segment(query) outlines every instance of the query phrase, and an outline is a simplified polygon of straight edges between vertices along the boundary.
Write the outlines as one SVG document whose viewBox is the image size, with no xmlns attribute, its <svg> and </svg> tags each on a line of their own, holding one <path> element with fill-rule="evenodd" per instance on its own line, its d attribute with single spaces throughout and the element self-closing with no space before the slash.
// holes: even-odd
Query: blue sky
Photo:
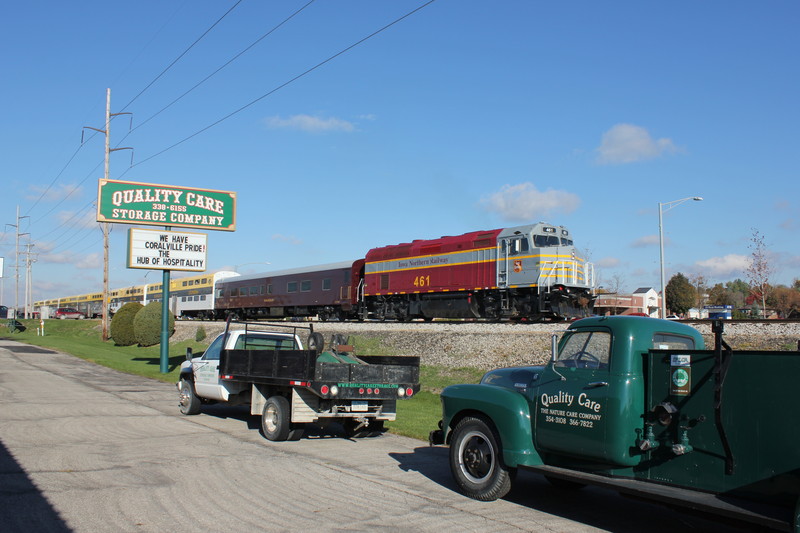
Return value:
<svg viewBox="0 0 800 533">
<path fill-rule="evenodd" d="M 658 203 L 700 195 L 705 200 L 680 204 L 664 214 L 666 273 L 703 274 L 712 284 L 745 276 L 753 228 L 764 236 L 778 284 L 800 277 L 798 139 L 800 79 L 800 5 L 796 2 L 568 2 L 437 0 L 355 46 L 360 41 L 426 3 L 421 0 L 360 0 L 121 2 L 32 1 L 9 5 L 0 24 L 2 67 L 0 130 L 3 190 L 0 223 L 14 225 L 17 205 L 21 212 L 20 230 L 29 233 L 36 259 L 33 269 L 35 299 L 93 292 L 102 284 L 102 240 L 92 204 L 102 172 L 103 138 L 88 131 L 81 147 L 82 127 L 103 128 L 106 88 L 112 88 L 112 113 L 133 112 L 133 132 L 127 115 L 111 122 L 111 146 L 135 149 L 112 153 L 110 178 L 238 192 L 237 232 L 209 232 L 209 269 L 234 268 L 247 273 L 357 259 L 372 247 L 541 221 L 567 226 L 596 267 L 599 285 L 629 289 L 659 285 Z M 125 268 L 126 225 L 116 225 L 112 231 L 110 285 L 116 288 L 161 278 Z M 14 227 L 4 225 L 0 253 L 5 259 L 4 305 L 14 305 Z M 183 95 L 252 44 L 251 48 L 193 90 Z"/>
</svg>

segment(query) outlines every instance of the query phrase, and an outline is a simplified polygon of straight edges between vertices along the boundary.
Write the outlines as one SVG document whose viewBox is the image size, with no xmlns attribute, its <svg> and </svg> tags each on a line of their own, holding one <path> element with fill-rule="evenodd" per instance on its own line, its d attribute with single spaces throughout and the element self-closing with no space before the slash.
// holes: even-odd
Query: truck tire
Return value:
<svg viewBox="0 0 800 533">
<path fill-rule="evenodd" d="M 484 418 L 466 417 L 459 422 L 454 429 L 450 449 L 450 465 L 453 476 L 462 493 L 471 498 L 482 501 L 492 501 L 504 496 L 509 492 L 516 469 L 509 468 L 504 465 L 501 455 L 500 440 L 493 427 Z"/>
<path fill-rule="evenodd" d="M 183 377 L 179 383 L 178 389 L 179 391 L 179 405 L 181 413 L 185 415 L 195 415 L 200 413 L 201 400 L 195 394 L 192 382 Z"/>
<path fill-rule="evenodd" d="M 262 413 L 261 425 L 264 436 L 271 441 L 286 441 L 293 432 L 290 416 L 291 410 L 288 400 L 282 396 L 277 395 L 271 397 L 267 400 Z"/>
</svg>

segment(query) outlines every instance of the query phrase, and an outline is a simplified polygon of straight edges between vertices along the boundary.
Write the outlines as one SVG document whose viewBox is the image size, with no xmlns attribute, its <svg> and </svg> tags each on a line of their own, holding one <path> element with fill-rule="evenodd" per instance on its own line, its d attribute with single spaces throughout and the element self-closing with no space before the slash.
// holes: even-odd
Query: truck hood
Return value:
<svg viewBox="0 0 800 533">
<path fill-rule="evenodd" d="M 485 374 L 481 380 L 481 384 L 495 386 L 519 391 L 519 390 L 529 388 L 534 382 L 538 380 L 545 368 L 544 366 L 527 366 L 525 367 L 517 367 L 505 368 L 493 370 Z"/>
</svg>

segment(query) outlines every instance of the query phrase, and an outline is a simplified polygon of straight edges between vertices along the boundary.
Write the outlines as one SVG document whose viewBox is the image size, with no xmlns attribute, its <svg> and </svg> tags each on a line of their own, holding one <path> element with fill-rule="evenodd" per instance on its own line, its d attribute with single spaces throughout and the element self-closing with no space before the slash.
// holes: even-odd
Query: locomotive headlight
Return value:
<svg viewBox="0 0 800 533">
<path fill-rule="evenodd" d="M 399 397 L 402 398 L 405 396 L 405 390 L 403 387 L 399 387 L 397 391 Z"/>
<path fill-rule="evenodd" d="M 331 396 L 337 396 L 338 394 L 338 386 L 334 385 L 330 387 L 330 392 Z"/>
</svg>

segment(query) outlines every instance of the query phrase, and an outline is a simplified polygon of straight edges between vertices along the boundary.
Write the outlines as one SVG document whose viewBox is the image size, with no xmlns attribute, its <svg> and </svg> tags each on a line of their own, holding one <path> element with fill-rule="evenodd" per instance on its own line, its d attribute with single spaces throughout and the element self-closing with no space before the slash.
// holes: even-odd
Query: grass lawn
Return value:
<svg viewBox="0 0 800 533">
<path fill-rule="evenodd" d="M 213 338 L 208 338 L 202 343 L 191 341 L 170 343 L 168 373 L 160 373 L 160 347 L 115 346 L 113 341 L 102 342 L 100 320 L 52 320 L 45 320 L 45 336 L 37 336 L 38 320 L 20 320 L 27 328 L 24 332 L 8 333 L 3 328 L 0 332 L 6 338 L 68 353 L 91 362 L 124 372 L 173 383 L 178 381 L 180 363 L 185 360 L 186 347 L 191 347 L 194 352 L 202 352 Z M 420 372 L 421 390 L 414 398 L 397 402 L 397 420 L 386 424 L 390 432 L 427 441 L 429 431 L 436 429 L 441 416 L 439 394 L 445 386 L 460 383 L 476 383 L 484 372 L 473 368 L 457 369 L 429 366 L 422 366 Z M 356 353 L 375 355 L 396 355 L 373 341 L 356 337 L 350 341 L 356 346 Z"/>
</svg>

